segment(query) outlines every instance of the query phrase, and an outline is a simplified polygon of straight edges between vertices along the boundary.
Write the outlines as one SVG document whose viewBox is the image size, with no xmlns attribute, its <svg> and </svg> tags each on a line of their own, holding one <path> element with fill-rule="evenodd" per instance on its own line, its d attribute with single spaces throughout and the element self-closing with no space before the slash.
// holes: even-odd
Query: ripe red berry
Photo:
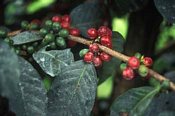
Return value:
<svg viewBox="0 0 175 116">
<path fill-rule="evenodd" d="M 70 27 L 70 23 L 66 22 L 62 21 L 64 22 L 61 22 L 61 27 L 65 29 L 69 29 Z"/>
<path fill-rule="evenodd" d="M 77 43 L 77 42 L 70 40 L 68 40 L 68 44 L 67 42 L 68 47 L 74 47 Z"/>
<path fill-rule="evenodd" d="M 91 38 L 89 39 L 93 39 L 97 38 L 98 34 L 97 30 L 94 28 L 90 28 L 89 30 L 88 28 L 87 35 Z"/>
<path fill-rule="evenodd" d="M 69 15 L 63 15 L 62 17 L 62 21 L 70 23 L 71 19 Z"/>
<path fill-rule="evenodd" d="M 103 45 L 109 47 L 107 46 L 112 46 L 111 39 L 111 37 L 109 36 L 102 36 L 100 40 L 100 43 Z"/>
<path fill-rule="evenodd" d="M 101 52 L 100 55 L 101 60 L 106 61 L 110 61 L 111 57 L 111 56 L 104 52 Z"/>
<path fill-rule="evenodd" d="M 134 72 L 132 68 L 128 67 L 125 69 L 124 69 L 122 74 L 124 79 L 128 80 L 132 80 L 134 77 Z"/>
<path fill-rule="evenodd" d="M 71 28 L 69 31 L 70 34 L 75 36 L 79 36 L 80 34 L 80 30 L 76 28 Z"/>
<path fill-rule="evenodd" d="M 134 56 L 132 57 L 130 57 L 128 61 L 128 65 L 133 69 L 137 69 L 140 65 L 140 63 L 139 59 Z"/>
<path fill-rule="evenodd" d="M 102 37 L 103 36 L 107 35 L 108 36 L 112 36 L 112 31 L 106 26 L 101 26 L 98 30 L 98 35 Z"/>
<path fill-rule="evenodd" d="M 91 44 L 89 46 L 89 51 L 90 51 L 94 53 L 95 53 L 99 51 L 99 46 L 95 43 Z"/>
<path fill-rule="evenodd" d="M 148 67 L 152 65 L 153 63 L 153 62 L 152 58 L 148 57 L 145 57 L 143 60 L 143 64 Z"/>
<path fill-rule="evenodd" d="M 84 56 L 84 61 L 88 63 L 92 62 L 94 58 L 94 54 L 91 52 L 87 52 Z"/>
<path fill-rule="evenodd" d="M 102 59 L 101 61 L 100 57 L 96 56 L 98 57 L 94 57 L 93 60 L 93 64 L 96 66 L 94 67 L 98 67 L 102 66 Z"/>
<path fill-rule="evenodd" d="M 60 16 L 53 16 L 52 19 L 53 22 L 61 22 L 62 20 Z"/>
</svg>

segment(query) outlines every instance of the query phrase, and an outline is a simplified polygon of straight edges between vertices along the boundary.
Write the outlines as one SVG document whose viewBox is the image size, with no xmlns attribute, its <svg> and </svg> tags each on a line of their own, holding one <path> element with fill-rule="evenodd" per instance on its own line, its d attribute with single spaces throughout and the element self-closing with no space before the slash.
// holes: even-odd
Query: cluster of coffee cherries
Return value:
<svg viewBox="0 0 175 116">
<path fill-rule="evenodd" d="M 27 21 L 22 21 L 21 24 L 21 29 L 24 30 L 36 30 L 40 28 L 41 22 L 40 20 L 36 19 L 32 20 L 30 23 Z"/>
<path fill-rule="evenodd" d="M 0 29 L 0 39 L 2 39 L 11 46 L 12 46 L 14 42 L 12 42 L 14 41 L 9 38 L 11 37 L 8 37 L 8 31 L 5 29 Z"/>
<path fill-rule="evenodd" d="M 112 40 L 111 42 L 112 36 L 112 32 L 109 28 L 105 26 L 101 26 L 97 31 L 95 28 L 92 28 L 88 29 L 87 34 L 92 41 L 93 39 L 93 43 L 89 45 L 89 48 L 84 55 L 84 61 L 88 63 L 93 63 L 95 67 L 99 67 L 102 66 L 102 62 L 105 61 L 110 61 L 111 57 L 111 56 L 104 52 L 100 51 L 99 46 L 99 44 L 103 45 L 107 47 L 112 48 Z"/>
<path fill-rule="evenodd" d="M 67 38 L 69 34 L 76 36 L 79 36 L 80 35 L 80 31 L 76 28 L 72 28 L 70 25 L 71 21 L 71 19 L 69 15 L 64 15 L 62 16 L 54 16 L 53 15 L 52 20 L 49 20 L 45 21 L 43 28 L 40 29 L 40 33 L 43 37 L 44 38 L 42 42 L 42 45 L 48 45 L 49 43 L 49 47 L 52 49 L 53 49 L 57 48 L 55 47 L 66 48 L 67 46 L 68 43 L 68 47 L 73 47 L 76 43 L 74 43 L 71 41 L 64 38 Z"/>
<path fill-rule="evenodd" d="M 131 80 L 135 77 L 135 73 L 137 73 L 142 77 L 149 77 L 148 67 L 151 67 L 153 63 L 153 60 L 149 57 L 145 57 L 140 54 L 141 53 L 136 53 L 135 56 L 130 57 L 127 63 L 122 63 L 120 66 L 120 67 L 123 72 L 122 71 L 123 78 L 127 80 Z"/>
</svg>

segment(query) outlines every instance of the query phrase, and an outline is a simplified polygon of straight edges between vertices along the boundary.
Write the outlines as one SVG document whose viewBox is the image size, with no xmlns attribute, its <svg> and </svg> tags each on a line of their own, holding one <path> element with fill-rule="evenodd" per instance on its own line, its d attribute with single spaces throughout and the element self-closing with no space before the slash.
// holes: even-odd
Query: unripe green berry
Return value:
<svg viewBox="0 0 175 116">
<path fill-rule="evenodd" d="M 69 33 L 67 29 L 61 29 L 59 32 L 59 36 L 62 37 L 68 37 Z"/>
<path fill-rule="evenodd" d="M 66 43 L 64 38 L 62 37 L 57 37 L 55 43 L 56 41 L 56 44 L 57 46 L 62 48 L 66 48 Z"/>
<path fill-rule="evenodd" d="M 52 49 L 56 49 L 57 46 L 56 46 L 55 42 L 51 42 L 49 45 L 49 48 Z"/>
<path fill-rule="evenodd" d="M 123 72 L 124 69 L 126 69 L 127 65 L 126 63 L 122 63 L 121 65 L 120 63 L 120 68 Z"/>
<path fill-rule="evenodd" d="M 29 27 L 29 22 L 27 21 L 22 21 L 21 24 L 21 28 L 25 30 L 27 30 Z"/>
<path fill-rule="evenodd" d="M 90 50 L 88 49 L 82 49 L 79 53 L 80 58 L 81 57 L 85 57 L 83 56 Z"/>
<path fill-rule="evenodd" d="M 40 30 L 40 34 L 43 36 L 45 36 L 48 32 L 48 30 L 44 28 L 41 28 Z"/>
<path fill-rule="evenodd" d="M 37 47 L 38 46 L 38 42 L 34 42 L 32 45 L 33 47 Z"/>
<path fill-rule="evenodd" d="M 165 90 L 169 89 L 170 85 L 170 81 L 168 80 L 164 80 L 161 85 L 161 88 Z"/>
<path fill-rule="evenodd" d="M 53 22 L 50 20 L 46 20 L 45 23 L 46 28 L 51 29 Z"/>
<path fill-rule="evenodd" d="M 35 23 L 31 23 L 29 28 L 32 30 L 35 30 L 39 28 L 39 25 Z"/>
<path fill-rule="evenodd" d="M 144 65 L 140 65 L 139 69 L 138 70 L 140 76 L 145 77 L 148 75 L 148 68 Z"/>
<path fill-rule="evenodd" d="M 50 33 L 46 35 L 44 39 L 44 40 L 46 43 L 50 43 L 50 42 L 54 41 L 55 37 L 53 34 Z"/>
<path fill-rule="evenodd" d="M 54 22 L 52 26 L 53 30 L 57 31 L 61 29 L 61 27 L 60 23 L 56 22 Z"/>
<path fill-rule="evenodd" d="M 14 43 L 14 41 L 13 40 L 9 38 L 5 38 L 4 41 L 10 45 L 13 45 Z"/>
<path fill-rule="evenodd" d="M 136 58 L 140 59 L 142 55 L 141 54 L 137 52 L 135 55 Z"/>
<path fill-rule="evenodd" d="M 22 45 L 22 49 L 25 50 L 27 50 L 27 45 L 23 44 L 25 45 Z"/>
<path fill-rule="evenodd" d="M 7 31 L 2 29 L 0 29 L 0 38 L 5 38 L 7 35 Z"/>
<path fill-rule="evenodd" d="M 20 54 L 20 50 L 16 49 L 15 48 L 15 53 L 19 55 Z"/>
<path fill-rule="evenodd" d="M 34 47 L 33 46 L 29 46 L 28 48 L 27 46 L 27 52 L 30 54 L 34 53 Z"/>
</svg>

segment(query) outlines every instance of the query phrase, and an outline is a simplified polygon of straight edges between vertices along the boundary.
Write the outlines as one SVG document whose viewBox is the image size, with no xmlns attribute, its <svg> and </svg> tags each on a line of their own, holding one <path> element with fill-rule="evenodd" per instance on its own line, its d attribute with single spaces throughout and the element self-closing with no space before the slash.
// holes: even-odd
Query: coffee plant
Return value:
<svg viewBox="0 0 175 116">
<path fill-rule="evenodd" d="M 175 73 L 175 54 L 175 26 L 175 1 L 171 0 L 75 0 L 40 0 L 36 1 L 22 0 L 5 0 L 0 2 L 0 91 L 0 116 L 175 116 L 175 81 L 174 77 Z M 127 22 L 128 26 L 124 25 L 114 24 L 115 20 L 122 20 Z M 98 92 L 106 94 L 110 85 L 112 89 L 107 97 L 101 97 Z M 127 30 L 125 35 L 119 30 L 125 26 Z M 106 84 L 108 85 L 100 90 L 99 88 Z M 118 27 L 118 31 L 114 30 Z"/>
</svg>

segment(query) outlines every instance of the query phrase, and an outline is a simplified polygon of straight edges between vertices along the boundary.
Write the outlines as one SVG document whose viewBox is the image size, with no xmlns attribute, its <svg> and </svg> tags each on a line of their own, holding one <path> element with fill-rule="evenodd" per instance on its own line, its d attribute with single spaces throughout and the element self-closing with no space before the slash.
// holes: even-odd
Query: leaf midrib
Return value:
<svg viewBox="0 0 175 116">
<path fill-rule="evenodd" d="M 74 90 L 71 95 L 70 100 L 67 105 L 68 106 L 67 109 L 71 103 L 74 96 L 78 87 L 80 84 L 80 82 L 83 77 L 85 71 L 87 67 L 86 65 L 85 65 L 81 74 L 80 75 Z"/>
<path fill-rule="evenodd" d="M 157 90 L 157 93 L 160 89 L 160 87 L 157 87 L 145 96 L 142 98 L 144 99 L 142 99 L 137 103 L 136 104 L 133 109 L 131 113 L 132 115 L 133 111 L 135 111 L 140 104 L 151 95 L 154 93 L 155 95 Z"/>
</svg>

